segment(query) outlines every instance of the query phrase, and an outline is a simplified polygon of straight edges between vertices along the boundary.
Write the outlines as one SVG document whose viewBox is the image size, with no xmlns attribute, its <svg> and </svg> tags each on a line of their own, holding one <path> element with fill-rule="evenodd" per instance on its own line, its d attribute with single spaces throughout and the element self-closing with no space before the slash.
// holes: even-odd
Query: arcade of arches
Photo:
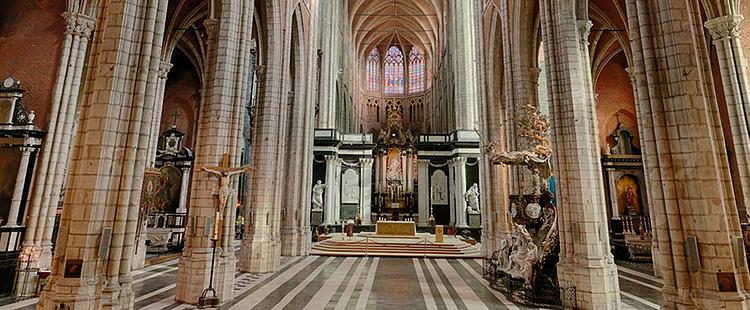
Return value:
<svg viewBox="0 0 750 310">
<path fill-rule="evenodd" d="M 224 309 L 368 309 L 372 308 L 471 309 L 571 308 L 576 309 L 750 309 L 750 223 L 747 210 L 750 204 L 750 27 L 742 16 L 750 13 L 748 0 L 35 0 L 0 2 L 0 304 L 2 309 L 182 309 L 219 306 Z"/>
</svg>

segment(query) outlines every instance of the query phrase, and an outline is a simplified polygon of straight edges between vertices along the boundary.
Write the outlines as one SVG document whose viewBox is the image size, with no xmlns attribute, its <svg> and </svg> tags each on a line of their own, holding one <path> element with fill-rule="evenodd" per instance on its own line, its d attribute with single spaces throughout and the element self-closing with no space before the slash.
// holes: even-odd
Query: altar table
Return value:
<svg viewBox="0 0 750 310">
<path fill-rule="evenodd" d="M 416 236 L 416 226 L 414 221 L 378 221 L 376 224 L 376 235 Z"/>
</svg>

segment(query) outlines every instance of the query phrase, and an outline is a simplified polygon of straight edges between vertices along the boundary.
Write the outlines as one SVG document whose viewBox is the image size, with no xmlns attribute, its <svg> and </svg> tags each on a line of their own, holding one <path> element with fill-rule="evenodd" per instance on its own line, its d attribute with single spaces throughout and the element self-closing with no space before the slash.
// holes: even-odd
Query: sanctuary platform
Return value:
<svg viewBox="0 0 750 310">
<path fill-rule="evenodd" d="M 360 233 L 350 237 L 337 233 L 327 235 L 328 239 L 313 244 L 311 252 L 312 255 L 333 256 L 369 256 L 392 257 L 416 257 L 439 258 L 482 258 L 480 245 L 472 245 L 462 240 L 458 237 L 445 237 L 442 243 L 436 243 L 435 235 L 427 233 L 418 233 L 413 236 L 379 235 L 372 233 Z"/>
</svg>

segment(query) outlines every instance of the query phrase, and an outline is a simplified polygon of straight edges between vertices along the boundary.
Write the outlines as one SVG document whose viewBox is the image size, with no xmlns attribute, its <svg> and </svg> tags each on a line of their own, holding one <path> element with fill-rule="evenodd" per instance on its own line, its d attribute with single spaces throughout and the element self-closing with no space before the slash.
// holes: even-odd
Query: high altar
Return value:
<svg viewBox="0 0 750 310">
<path fill-rule="evenodd" d="M 370 105 L 375 105 L 378 111 L 384 111 L 385 117 L 379 117 L 386 123 L 371 128 L 368 133 L 343 133 L 333 129 L 316 129 L 314 144 L 315 157 L 311 187 L 318 186 L 314 194 L 311 215 L 311 225 L 327 224 L 332 225 L 349 221 L 363 225 L 372 225 L 380 221 L 401 221 L 412 222 L 421 227 L 429 226 L 432 218 L 437 225 L 454 225 L 467 228 L 481 228 L 481 221 L 469 222 L 469 216 L 479 216 L 478 210 L 471 211 L 465 195 L 475 184 L 479 185 L 479 138 L 474 131 L 457 131 L 446 134 L 418 134 L 426 130 L 413 121 L 417 100 L 413 98 L 394 98 L 386 100 L 367 98 Z M 480 198 L 470 200 L 477 205 Z"/>
</svg>

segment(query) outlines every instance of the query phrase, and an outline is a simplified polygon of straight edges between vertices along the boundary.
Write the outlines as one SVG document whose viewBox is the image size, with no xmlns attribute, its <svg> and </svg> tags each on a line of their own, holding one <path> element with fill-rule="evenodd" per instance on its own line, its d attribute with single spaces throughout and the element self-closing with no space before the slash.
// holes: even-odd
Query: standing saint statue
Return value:
<svg viewBox="0 0 750 310">
<path fill-rule="evenodd" d="M 323 184 L 321 180 L 318 180 L 312 189 L 313 193 L 312 201 L 313 205 L 313 210 L 322 210 L 323 202 L 323 195 L 327 184 Z"/>
<path fill-rule="evenodd" d="M 219 180 L 218 197 L 219 203 L 216 209 L 216 215 L 214 223 L 214 239 L 218 239 L 219 235 L 220 219 L 229 198 L 232 192 L 232 189 L 230 183 L 232 176 L 249 171 L 256 170 L 249 165 L 247 165 L 240 167 L 229 167 L 229 158 L 228 154 L 224 154 L 221 166 L 215 167 L 202 167 L 201 170 L 219 176 Z"/>
<path fill-rule="evenodd" d="M 478 198 L 479 194 L 478 185 L 475 183 L 465 192 L 464 197 L 467 203 L 467 207 L 468 207 L 470 213 L 479 213 L 479 203 Z"/>
</svg>

